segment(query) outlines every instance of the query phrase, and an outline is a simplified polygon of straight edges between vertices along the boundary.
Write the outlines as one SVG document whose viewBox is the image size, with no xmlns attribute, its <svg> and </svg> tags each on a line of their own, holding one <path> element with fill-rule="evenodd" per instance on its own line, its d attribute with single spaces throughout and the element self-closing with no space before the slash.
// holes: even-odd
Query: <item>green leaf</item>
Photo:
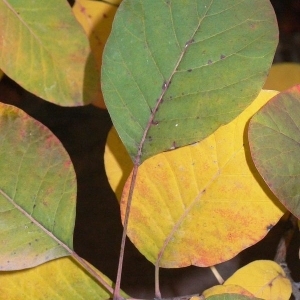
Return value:
<svg viewBox="0 0 300 300">
<path fill-rule="evenodd" d="M 221 125 L 229 122 L 250 104 L 258 94 L 263 84 L 272 61 L 277 43 L 278 33 L 275 15 L 270 2 L 266 0 L 243 1 L 233 0 L 220 1 L 206 0 L 163 0 L 124 0 L 121 4 L 115 18 L 112 31 L 104 52 L 102 72 L 102 87 L 105 100 L 115 126 L 132 159 L 141 155 L 141 161 L 157 153 L 195 142 L 204 138 L 213 132 Z"/>
<path fill-rule="evenodd" d="M 296 216 L 300 219 L 300 123 L 300 85 L 299 85 L 279 94 L 270 100 L 251 120 L 249 127 L 249 140 L 252 158 L 259 172 L 269 187 L 282 203 Z"/>
<path fill-rule="evenodd" d="M 72 242 L 75 217 L 76 191 L 76 176 L 70 158 L 57 138 L 44 126 L 30 117 L 22 111 L 14 107 L 0 103 L 0 168 L 2 176 L 0 178 L 0 270 L 16 270 L 35 266 L 47 261 L 70 254 L 68 249 L 74 247 Z"/>
<path fill-rule="evenodd" d="M 30 92 L 48 101 L 61 105 L 72 106 L 86 104 L 92 102 L 99 91 L 99 75 L 96 69 L 94 60 L 90 52 L 89 41 L 81 27 L 77 22 L 73 15 L 70 7 L 66 1 L 56 0 L 22 1 L 12 0 L 0 1 L 0 68 L 10 77 Z"/>
</svg>

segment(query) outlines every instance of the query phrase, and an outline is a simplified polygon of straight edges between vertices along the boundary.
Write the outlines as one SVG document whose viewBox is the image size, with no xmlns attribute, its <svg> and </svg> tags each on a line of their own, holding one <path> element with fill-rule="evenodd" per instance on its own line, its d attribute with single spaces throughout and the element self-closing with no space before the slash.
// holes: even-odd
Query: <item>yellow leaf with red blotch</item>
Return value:
<svg viewBox="0 0 300 300">
<path fill-rule="evenodd" d="M 295 85 L 300 83 L 300 64 L 292 63 L 277 63 L 279 64 L 274 64 L 271 68 L 265 84 L 263 89 L 268 89 L 272 90 L 283 91 L 288 89 Z"/>
<path fill-rule="evenodd" d="M 91 49 L 96 59 L 97 66 L 100 71 L 102 61 L 102 56 L 104 47 L 111 30 L 112 24 L 117 8 L 121 1 L 119 0 L 112 0 L 104 2 L 97 1 L 83 0 L 76 0 L 72 9 L 75 16 L 78 21 L 82 26 L 89 38 Z M 101 108 L 106 108 L 103 98 L 102 94 L 99 94 L 96 100 L 93 104 Z"/>
<path fill-rule="evenodd" d="M 108 292 L 99 284 L 73 259 L 69 257 L 54 260 L 34 268 L 21 270 L 22 271 L 10 271 L 0 272 L 0 296 L 1 300 L 23 300 L 66 299 L 70 299 L 74 300 L 79 299 L 86 299 L 90 300 L 97 299 L 109 299 L 112 295 Z M 99 271 L 95 271 L 112 287 L 112 282 Z"/>
<path fill-rule="evenodd" d="M 161 267 L 172 268 L 182 267 L 190 265 L 203 266 L 210 266 L 230 259 L 246 248 L 254 244 L 263 238 L 284 213 L 284 208 L 271 192 L 258 173 L 251 159 L 247 139 L 247 125 L 250 118 L 258 109 L 278 92 L 272 91 L 262 91 L 257 98 L 246 110 L 230 123 L 219 128 L 216 132 L 200 142 L 171 151 L 162 153 L 148 159 L 139 168 L 136 185 L 135 186 L 127 235 L 143 255 L 151 262 Z M 121 201 L 121 215 L 123 221 L 130 184 L 130 176 L 125 185 Z"/>
<path fill-rule="evenodd" d="M 232 284 L 227 284 L 229 285 L 217 285 L 212 287 L 208 289 L 203 292 L 203 296 L 206 298 L 210 297 L 208 296 L 223 294 L 228 293 L 244 295 L 249 296 L 255 296 L 252 294 L 244 288 L 240 286 Z"/>
<path fill-rule="evenodd" d="M 259 260 L 251 263 L 243 267 L 238 270 L 229 278 L 224 282 L 224 285 L 235 284 L 240 286 L 244 288 L 250 292 L 255 296 L 263 299 L 270 300 L 286 300 L 290 299 L 291 294 L 292 290 L 290 281 L 287 279 L 283 270 L 278 264 L 273 261 L 265 260 Z"/>
</svg>

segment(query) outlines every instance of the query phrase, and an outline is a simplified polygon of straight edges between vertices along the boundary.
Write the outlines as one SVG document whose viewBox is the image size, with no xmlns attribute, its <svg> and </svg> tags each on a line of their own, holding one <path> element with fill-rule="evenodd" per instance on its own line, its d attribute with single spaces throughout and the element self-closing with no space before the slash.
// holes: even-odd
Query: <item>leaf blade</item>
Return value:
<svg viewBox="0 0 300 300">
<path fill-rule="evenodd" d="M 300 111 L 300 93 L 299 95 L 300 85 L 293 87 L 271 99 L 250 121 L 249 130 L 249 139 L 252 158 L 259 172 L 271 190 L 286 207 L 290 211 L 300 219 L 299 198 L 299 175 L 300 170 L 299 165 L 299 158 L 300 142 L 299 137 L 300 125 L 298 119 Z"/>
<path fill-rule="evenodd" d="M 76 21 L 67 2 L 57 0 L 45 1 L 32 1 L 18 2 L 10 0 L 0 1 L 0 26 L 1 30 L 0 41 L 1 48 L 0 55 L 0 65 L 5 74 L 10 77 L 30 92 L 46 100 L 60 105 L 71 106 L 86 104 L 92 102 L 99 91 L 99 78 L 93 58 L 90 52 L 88 40 L 80 26 Z"/>
<path fill-rule="evenodd" d="M 277 31 L 273 12 L 269 2 L 259 3 L 261 10 L 253 10 L 256 4 L 236 1 L 186 1 L 184 6 L 180 1 L 145 1 L 133 2 L 125 0 L 120 6 L 115 19 L 112 33 L 107 43 L 104 53 L 102 73 L 102 88 L 105 100 L 115 126 L 133 160 L 141 149 L 142 161 L 154 154 L 198 141 L 210 134 L 222 124 L 227 123 L 242 111 L 257 95 L 262 85 L 271 62 L 277 39 Z M 238 86 L 244 92 L 237 95 L 234 91 Z M 245 70 L 244 65 L 248 65 L 250 69 Z M 128 48 L 135 52 L 133 56 Z M 268 32 L 265 37 L 264 32 Z M 261 38 L 264 42 L 260 43 Z"/>
<path fill-rule="evenodd" d="M 0 126 L 1 130 L 0 145 L 0 169 L 6 176 L 0 178 L 0 213 L 1 217 L 0 234 L 2 242 L 0 252 L 0 270 L 13 270 L 35 266 L 49 260 L 70 254 L 67 248 L 73 249 L 73 233 L 75 218 L 76 190 L 76 176 L 70 158 L 56 137 L 44 126 L 30 117 L 21 110 L 6 104 L 0 104 Z"/>
</svg>

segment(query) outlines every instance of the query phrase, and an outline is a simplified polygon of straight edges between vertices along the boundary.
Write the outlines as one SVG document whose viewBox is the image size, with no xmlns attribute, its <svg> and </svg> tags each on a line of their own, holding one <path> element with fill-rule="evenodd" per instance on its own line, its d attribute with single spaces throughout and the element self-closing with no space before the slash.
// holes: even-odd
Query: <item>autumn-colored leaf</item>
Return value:
<svg viewBox="0 0 300 300">
<path fill-rule="evenodd" d="M 232 284 L 227 284 L 229 285 L 217 285 L 212 287 L 208 289 L 203 292 L 203 297 L 204 295 L 205 299 L 209 297 L 209 296 L 223 294 L 227 293 L 245 295 L 251 297 L 253 297 L 253 295 L 248 291 L 244 288 L 240 286 Z"/>
<path fill-rule="evenodd" d="M 172 151 L 161 153 L 145 161 L 139 168 L 131 209 L 128 231 L 128 236 L 143 255 L 152 262 L 162 267 L 181 267 L 190 265 L 205 266 L 214 265 L 231 258 L 244 249 L 254 244 L 263 238 L 283 214 L 284 209 L 280 203 L 269 190 L 252 163 L 248 148 L 247 135 L 247 123 L 251 116 L 264 104 L 278 92 L 272 91 L 262 91 L 258 97 L 243 113 L 230 123 L 220 128 L 213 134 L 201 142 Z M 121 214 L 123 219 L 130 185 L 130 177 L 125 186 L 121 202 Z"/>
<path fill-rule="evenodd" d="M 19 109 L 5 104 L 0 103 L 0 168 L 2 175 L 0 179 L 0 270 L 14 270 L 32 267 L 50 260 L 69 254 L 68 248 L 73 249 L 73 232 L 75 217 L 76 193 L 76 176 L 70 158 L 57 138 L 44 126 Z"/>
<path fill-rule="evenodd" d="M 75 16 L 82 26 L 87 34 L 88 35 L 92 52 L 95 57 L 97 66 L 99 73 L 102 63 L 102 57 L 104 46 L 108 37 L 110 33 L 113 19 L 117 9 L 118 5 L 121 1 L 120 0 L 110 1 L 100 1 L 80 0 L 76 0 L 72 9 Z M 99 93 L 98 98 L 92 103 L 101 108 L 105 108 L 105 104 L 103 98 L 102 93 Z"/>
<path fill-rule="evenodd" d="M 282 203 L 296 216 L 300 219 L 300 183 L 300 124 L 300 85 L 299 85 L 279 94 L 268 102 L 260 111 L 255 114 L 251 120 L 249 127 L 249 139 L 252 158 L 259 172 L 269 187 Z"/>
<path fill-rule="evenodd" d="M 255 296 L 267 300 L 273 300 L 277 299 L 284 300 L 289 300 L 292 292 L 291 285 L 289 279 L 287 279 L 283 270 L 278 264 L 273 261 L 263 260 L 259 260 L 251 263 L 243 267 L 238 270 L 229 278 L 224 282 L 224 286 L 225 285 L 233 284 L 238 285 L 244 288 L 250 292 Z"/>
<path fill-rule="evenodd" d="M 152 155 L 201 140 L 216 130 L 220 125 L 228 123 L 247 107 L 259 93 L 264 82 L 276 48 L 278 36 L 276 17 L 269 0 L 237 1 L 186 0 L 183 5 L 180 1 L 156 0 L 124 0 L 119 7 L 114 22 L 112 32 L 107 42 L 103 56 L 102 75 L 102 88 L 105 101 L 115 127 L 132 159 L 140 158 L 139 164 Z"/>
<path fill-rule="evenodd" d="M 71 106 L 86 104 L 92 102 L 99 91 L 99 72 L 96 68 L 94 59 L 91 54 L 88 39 L 73 15 L 70 7 L 66 1 L 57 0 L 21 1 L 6 0 L 0 2 L 0 68 L 11 78 L 32 93 L 46 100 L 60 105 Z"/>
<path fill-rule="evenodd" d="M 112 296 L 92 278 L 74 259 L 68 257 L 55 260 L 44 264 L 38 267 L 30 269 L 18 271 L 4 272 L 0 272 L 0 296 L 1 300 L 33 300 L 56 299 L 66 299 L 79 300 L 86 299 L 91 300 L 108 299 Z M 112 282 L 97 270 L 97 273 L 102 275 L 100 276 L 112 287 Z"/>
<path fill-rule="evenodd" d="M 295 85 L 300 83 L 300 64 L 292 63 L 277 63 L 279 64 L 275 64 L 271 67 L 270 72 L 265 83 L 264 88 L 265 89 L 281 91 L 283 91 Z"/>
<path fill-rule="evenodd" d="M 115 193 L 118 200 L 120 201 L 124 185 L 129 176 L 131 171 L 132 171 L 133 165 L 132 161 L 129 156 L 114 127 L 109 131 L 105 147 L 104 158 L 105 168 L 108 180 L 110 185 L 112 189 Z"/>
<path fill-rule="evenodd" d="M 231 294 L 227 294 L 213 295 L 205 299 L 208 300 L 260 300 L 262 299 L 252 296 L 248 296 L 236 294 L 230 293 Z"/>
</svg>

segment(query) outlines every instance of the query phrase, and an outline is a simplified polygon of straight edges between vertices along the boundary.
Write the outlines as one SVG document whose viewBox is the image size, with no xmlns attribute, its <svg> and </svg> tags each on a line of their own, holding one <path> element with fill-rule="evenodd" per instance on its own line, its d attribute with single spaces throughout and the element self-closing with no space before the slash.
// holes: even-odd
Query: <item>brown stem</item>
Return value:
<svg viewBox="0 0 300 300">
<path fill-rule="evenodd" d="M 133 168 L 132 174 L 129 193 L 128 196 L 125 214 L 124 218 L 123 231 L 121 245 L 119 260 L 118 267 L 116 282 L 114 291 L 114 295 L 113 299 L 115 300 L 119 300 L 124 299 L 120 297 L 120 287 L 122 271 L 124 255 L 125 246 L 127 234 L 127 230 L 129 218 L 132 199 L 134 189 L 138 171 L 139 163 L 139 156 Z"/>
</svg>

